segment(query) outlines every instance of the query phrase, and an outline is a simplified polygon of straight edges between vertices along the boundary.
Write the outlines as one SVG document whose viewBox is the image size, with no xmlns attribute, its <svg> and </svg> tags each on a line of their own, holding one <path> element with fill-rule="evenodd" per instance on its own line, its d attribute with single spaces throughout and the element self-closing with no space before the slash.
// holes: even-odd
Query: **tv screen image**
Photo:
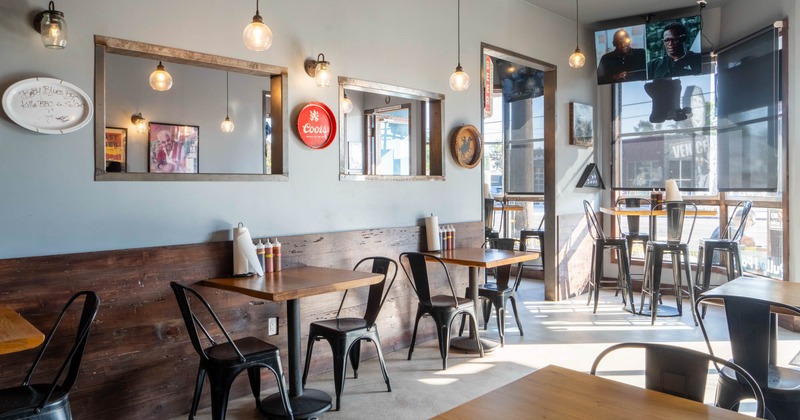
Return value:
<svg viewBox="0 0 800 420">
<path fill-rule="evenodd" d="M 647 80 L 646 69 L 647 56 L 645 48 L 646 44 L 645 25 L 638 25 L 599 31 L 595 33 L 596 56 L 598 65 L 597 74 L 598 84 L 605 84 L 641 80 Z"/>
</svg>

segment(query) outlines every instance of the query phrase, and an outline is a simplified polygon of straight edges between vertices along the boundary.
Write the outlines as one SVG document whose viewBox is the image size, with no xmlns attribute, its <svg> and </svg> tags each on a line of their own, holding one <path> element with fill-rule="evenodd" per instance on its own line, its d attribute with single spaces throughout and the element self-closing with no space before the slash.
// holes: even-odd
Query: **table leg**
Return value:
<svg viewBox="0 0 800 420">
<path fill-rule="evenodd" d="M 299 420 L 313 417 L 330 409 L 332 399 L 327 393 L 314 389 L 304 389 L 302 385 L 301 350 L 301 319 L 299 299 L 291 299 L 287 303 L 288 356 L 289 362 L 288 375 L 289 395 L 294 417 Z M 269 417 L 285 418 L 285 414 L 280 396 L 276 393 L 262 400 L 261 408 Z"/>
<path fill-rule="evenodd" d="M 470 327 L 469 337 L 454 337 L 451 341 L 451 349 L 457 349 L 465 353 L 474 353 L 476 354 L 480 352 L 474 339 L 474 334 L 479 334 Z M 470 266 L 469 269 L 469 284 L 471 295 L 470 297 L 473 301 L 476 318 L 482 313 L 479 307 L 478 280 L 479 268 Z M 484 338 L 480 338 L 484 352 L 492 351 L 501 345 L 496 341 Z"/>
</svg>

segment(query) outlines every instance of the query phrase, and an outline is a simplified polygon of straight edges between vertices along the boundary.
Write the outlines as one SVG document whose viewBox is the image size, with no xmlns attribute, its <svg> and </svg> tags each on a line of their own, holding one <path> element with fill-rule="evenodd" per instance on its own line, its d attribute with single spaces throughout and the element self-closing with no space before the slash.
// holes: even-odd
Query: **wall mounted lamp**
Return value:
<svg viewBox="0 0 800 420">
<path fill-rule="evenodd" d="M 347 91 L 343 91 L 343 98 L 341 104 L 341 108 L 342 112 L 346 114 L 351 112 L 353 109 L 353 104 L 351 100 L 347 97 L 346 92 Z"/>
<path fill-rule="evenodd" d="M 569 59 L 569 63 L 570 67 L 575 68 L 580 68 L 584 66 L 585 62 L 585 57 L 580 50 L 578 46 L 579 32 L 579 17 L 578 0 L 576 0 L 576 48 L 574 52 L 570 55 Z"/>
<path fill-rule="evenodd" d="M 48 9 L 37 14 L 34 19 L 33 24 L 35 30 L 40 33 L 42 41 L 45 47 L 51 49 L 65 49 L 67 42 L 67 27 L 63 12 L 55 10 L 54 2 L 50 0 Z"/>
<path fill-rule="evenodd" d="M 173 82 L 172 76 L 166 71 L 161 61 L 159 61 L 156 70 L 150 75 L 149 82 L 151 88 L 157 91 L 166 91 L 172 88 Z"/>
<path fill-rule="evenodd" d="M 317 86 L 320 87 L 329 87 L 332 77 L 330 66 L 330 62 L 325 60 L 325 54 L 319 53 L 316 60 L 308 59 L 305 62 L 305 68 L 306 72 L 310 77 L 314 78 Z"/>
<path fill-rule="evenodd" d="M 460 63 L 460 0 L 458 2 L 458 23 L 457 27 L 458 49 L 458 64 L 454 72 L 450 77 L 449 84 L 452 90 L 457 91 L 464 91 L 469 87 L 470 79 L 467 73 L 463 71 L 463 69 Z"/>
<path fill-rule="evenodd" d="M 135 127 L 137 132 L 141 133 L 145 133 L 146 129 L 146 119 L 142 116 L 141 112 L 137 113 L 134 113 L 131 117 L 131 121 Z"/>
<path fill-rule="evenodd" d="M 248 49 L 256 51 L 263 51 L 268 49 L 271 45 L 273 39 L 273 35 L 271 29 L 267 25 L 263 23 L 263 19 L 259 12 L 259 1 L 256 0 L 256 13 L 253 17 L 252 22 L 246 26 L 243 32 L 243 41 Z"/>
</svg>

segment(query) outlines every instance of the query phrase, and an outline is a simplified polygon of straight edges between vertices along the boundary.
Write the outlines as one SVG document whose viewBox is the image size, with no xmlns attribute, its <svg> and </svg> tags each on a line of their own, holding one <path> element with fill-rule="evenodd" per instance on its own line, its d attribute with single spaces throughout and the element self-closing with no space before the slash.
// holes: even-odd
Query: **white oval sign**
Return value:
<svg viewBox="0 0 800 420">
<path fill-rule="evenodd" d="M 91 100 L 82 90 L 68 82 L 52 78 L 40 77 L 22 80 L 10 86 L 5 92 L 2 99 L 3 110 L 17 124 L 32 131 L 45 134 L 59 134 L 68 133 L 79 129 L 85 125 L 91 120 L 93 113 L 93 108 Z"/>
</svg>

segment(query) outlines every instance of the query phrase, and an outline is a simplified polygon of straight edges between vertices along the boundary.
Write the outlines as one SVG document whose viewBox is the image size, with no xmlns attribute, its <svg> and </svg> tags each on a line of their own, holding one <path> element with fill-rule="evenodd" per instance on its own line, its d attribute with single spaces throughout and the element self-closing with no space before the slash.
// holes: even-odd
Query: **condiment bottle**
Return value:
<svg viewBox="0 0 800 420">
<path fill-rule="evenodd" d="M 447 249 L 452 251 L 453 247 L 453 238 L 452 233 L 453 235 L 453 230 L 451 225 L 448 225 L 446 229 L 446 233 Z"/>
<path fill-rule="evenodd" d="M 454 249 L 456 244 L 456 228 L 452 225 L 450 225 L 451 233 L 451 249 Z"/>
<path fill-rule="evenodd" d="M 265 252 L 265 246 L 261 240 L 259 240 L 257 245 L 256 246 L 256 250 L 258 259 L 262 269 L 262 271 L 266 271 Z"/>
<path fill-rule="evenodd" d="M 440 230 L 439 234 L 440 238 L 440 247 L 441 251 L 446 251 L 446 226 L 443 226 Z"/>
<path fill-rule="evenodd" d="M 266 263 L 265 272 L 270 273 L 274 271 L 274 253 L 273 244 L 267 238 L 267 242 L 265 245 L 265 257 Z"/>
<path fill-rule="evenodd" d="M 273 245 L 273 269 L 275 273 L 281 271 L 281 244 L 276 237 Z"/>
</svg>

